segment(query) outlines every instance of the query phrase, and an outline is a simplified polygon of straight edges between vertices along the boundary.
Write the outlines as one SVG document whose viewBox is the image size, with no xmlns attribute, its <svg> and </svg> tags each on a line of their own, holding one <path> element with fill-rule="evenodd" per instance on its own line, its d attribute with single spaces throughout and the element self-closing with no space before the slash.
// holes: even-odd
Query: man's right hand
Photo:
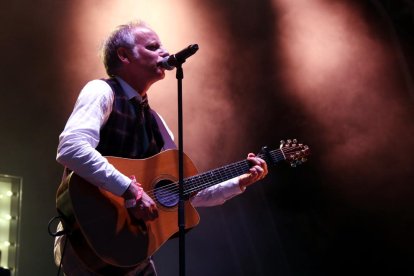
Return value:
<svg viewBox="0 0 414 276">
<path fill-rule="evenodd" d="M 132 177 L 131 185 L 127 189 L 122 196 L 125 200 L 130 201 L 134 201 L 138 197 L 140 198 L 134 202 L 132 207 L 127 206 L 129 214 L 133 217 L 137 219 L 146 221 L 149 220 L 155 220 L 158 216 L 158 211 L 157 207 L 155 203 L 149 195 L 143 191 L 139 183 L 136 182 L 135 177 Z M 139 194 L 141 193 L 143 194 L 140 197 Z"/>
<path fill-rule="evenodd" d="M 151 220 L 149 221 L 155 220 L 158 216 L 158 211 L 157 207 L 155 203 L 152 199 L 147 193 L 143 192 L 142 197 L 138 200 L 136 205 L 134 205 L 136 206 L 128 209 L 128 210 L 130 214 L 131 215 L 137 219 L 141 219 L 145 221 Z"/>
</svg>

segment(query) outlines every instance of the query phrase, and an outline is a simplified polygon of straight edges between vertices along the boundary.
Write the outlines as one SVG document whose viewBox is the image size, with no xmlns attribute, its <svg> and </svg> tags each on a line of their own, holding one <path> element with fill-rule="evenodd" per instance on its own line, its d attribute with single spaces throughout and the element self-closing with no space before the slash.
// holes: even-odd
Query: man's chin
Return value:
<svg viewBox="0 0 414 276">
<path fill-rule="evenodd" d="M 160 77 L 160 80 L 165 78 L 165 72 L 162 68 L 160 71 L 160 75 L 159 73 Z"/>
<path fill-rule="evenodd" d="M 152 83 L 158 82 L 159 81 L 165 78 L 165 72 L 161 71 L 163 72 L 158 72 L 157 75 L 152 78 Z"/>
</svg>

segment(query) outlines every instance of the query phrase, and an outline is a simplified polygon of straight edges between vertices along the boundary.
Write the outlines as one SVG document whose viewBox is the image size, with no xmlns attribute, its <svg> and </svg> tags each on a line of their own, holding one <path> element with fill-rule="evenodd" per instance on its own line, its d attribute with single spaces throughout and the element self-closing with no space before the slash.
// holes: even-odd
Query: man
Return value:
<svg viewBox="0 0 414 276">
<path fill-rule="evenodd" d="M 158 209 L 154 201 L 141 187 L 138 179 L 122 174 L 102 156 L 115 156 L 140 159 L 152 156 L 165 149 L 171 148 L 172 134 L 159 115 L 149 108 L 147 101 L 147 92 L 153 83 L 164 78 L 165 73 L 159 62 L 169 55 L 162 45 L 156 33 L 143 23 L 133 23 L 118 27 L 108 38 L 103 49 L 103 60 L 110 80 L 92 80 L 82 89 L 73 111 L 60 137 L 57 155 L 57 161 L 87 181 L 118 196 L 123 197 L 130 216 L 146 221 L 155 220 L 158 216 Z M 250 172 L 203 190 L 190 199 L 194 207 L 218 205 L 243 192 L 246 187 L 266 176 L 267 168 L 266 162 L 250 153 L 247 158 L 251 164 Z M 65 275 L 96 275 L 85 267 L 68 242 L 62 262 Z M 150 258 L 126 274 L 128 275 L 157 275 Z M 55 243 L 55 261 L 59 265 L 65 237 L 58 237 Z"/>
</svg>

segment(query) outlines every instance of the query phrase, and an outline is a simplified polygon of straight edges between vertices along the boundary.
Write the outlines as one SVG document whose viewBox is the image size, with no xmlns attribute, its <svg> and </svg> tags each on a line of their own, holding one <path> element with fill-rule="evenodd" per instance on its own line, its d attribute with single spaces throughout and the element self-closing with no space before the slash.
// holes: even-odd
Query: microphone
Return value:
<svg viewBox="0 0 414 276">
<path fill-rule="evenodd" d="M 159 66 L 167 70 L 171 70 L 178 65 L 179 65 L 185 62 L 187 58 L 193 55 L 197 52 L 199 48 L 197 44 L 192 44 L 188 46 L 188 47 L 173 55 L 163 58 L 163 60 L 157 64 Z"/>
</svg>

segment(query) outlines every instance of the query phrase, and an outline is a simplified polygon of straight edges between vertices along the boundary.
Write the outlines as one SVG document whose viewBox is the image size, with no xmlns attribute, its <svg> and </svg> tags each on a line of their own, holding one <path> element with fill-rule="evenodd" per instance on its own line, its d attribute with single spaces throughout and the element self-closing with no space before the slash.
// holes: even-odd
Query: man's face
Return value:
<svg viewBox="0 0 414 276">
<path fill-rule="evenodd" d="M 144 79 L 150 83 L 153 83 L 165 77 L 164 69 L 157 65 L 163 58 L 169 55 L 167 51 L 162 47 L 160 40 L 157 34 L 152 30 L 145 27 L 141 27 L 136 30 L 136 43 L 133 49 L 131 64 L 131 70 L 133 70 L 135 75 L 140 79 Z"/>
</svg>

